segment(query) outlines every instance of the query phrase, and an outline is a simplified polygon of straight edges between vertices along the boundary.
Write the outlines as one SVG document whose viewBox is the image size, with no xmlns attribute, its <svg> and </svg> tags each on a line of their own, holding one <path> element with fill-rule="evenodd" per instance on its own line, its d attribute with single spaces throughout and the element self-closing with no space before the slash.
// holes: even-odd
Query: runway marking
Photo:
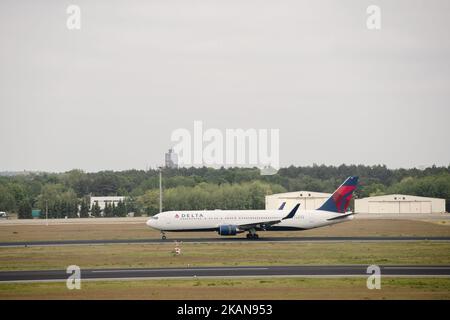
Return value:
<svg viewBox="0 0 450 320">
<path fill-rule="evenodd" d="M 356 243 L 360 243 L 405 242 L 450 242 L 450 237 L 401 237 L 333 237 L 325 238 L 321 237 L 315 238 L 269 238 L 271 237 L 257 240 L 236 239 L 220 239 L 212 240 L 207 238 L 203 239 L 174 239 L 173 241 L 152 239 L 140 240 L 79 240 L 40 242 L 41 241 L 21 242 L 0 242 L 0 248 L 27 247 L 35 247 L 39 246 L 43 247 L 60 246 L 82 246 L 105 245 L 151 245 L 172 244 L 174 240 L 190 244 L 196 244 L 200 243 L 205 244 L 244 244 L 273 243 Z"/>
<path fill-rule="evenodd" d="M 143 270 L 141 269 L 137 270 L 133 269 L 127 270 L 92 270 L 89 272 L 96 273 L 106 273 L 127 272 L 175 272 L 196 271 L 235 271 L 248 270 L 252 271 L 257 270 L 267 270 L 270 268 L 250 268 L 240 267 L 242 268 L 236 267 L 238 268 L 198 268 L 176 269 L 147 269 Z"/>
<path fill-rule="evenodd" d="M 426 266 L 418 267 L 413 267 L 415 266 L 408 267 L 404 267 L 398 266 L 400 267 L 382 267 L 382 269 L 402 269 L 411 270 L 418 269 L 431 270 L 435 269 L 442 270 L 450 270 L 450 267 L 439 267 L 435 266 L 425 267 Z"/>
<path fill-rule="evenodd" d="M 197 276 L 196 279 L 256 279 L 291 278 L 317 278 L 321 279 L 342 278 L 366 278 L 367 274 L 350 274 L 346 275 L 246 275 L 224 276 Z M 174 280 L 192 280 L 193 276 L 175 276 L 171 277 L 138 277 L 104 278 L 87 278 L 82 280 L 85 282 L 120 281 L 141 281 L 145 280 L 150 281 L 161 280 L 165 280 L 169 281 Z M 51 283 L 66 282 L 66 279 L 43 279 L 39 280 L 14 280 L 0 281 L 1 284 L 16 283 Z M 450 278 L 450 275 L 384 275 L 385 278 Z"/>
<path fill-rule="evenodd" d="M 100 281 L 133 279 L 139 280 L 144 279 L 170 279 L 215 278 L 220 279 L 227 278 L 238 278 L 243 277 L 251 278 L 272 277 L 289 278 L 293 277 L 314 278 L 357 277 L 367 277 L 365 270 L 366 265 L 334 265 L 324 266 L 304 265 L 302 266 L 252 266 L 216 267 L 179 268 L 113 269 L 89 269 L 85 270 L 85 276 L 83 280 L 100 280 Z M 424 265 L 402 265 L 394 266 L 381 266 L 384 276 L 389 277 L 425 277 L 450 278 L 450 266 L 446 265 L 432 265 L 428 266 Z M 15 282 L 41 282 L 62 281 L 66 281 L 66 274 L 60 270 L 38 270 L 34 271 L 15 271 L 11 272 L 5 271 L 0 272 L 0 283 Z M 398 270 L 390 272 L 389 270 Z"/>
</svg>

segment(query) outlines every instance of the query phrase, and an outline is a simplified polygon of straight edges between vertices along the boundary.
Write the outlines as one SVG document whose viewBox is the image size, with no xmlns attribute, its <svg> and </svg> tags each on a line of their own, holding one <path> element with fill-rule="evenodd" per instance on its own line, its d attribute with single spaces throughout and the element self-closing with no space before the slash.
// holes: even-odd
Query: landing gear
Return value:
<svg viewBox="0 0 450 320">
<path fill-rule="evenodd" d="M 162 240 L 166 240 L 167 238 L 164 232 L 161 232 L 161 238 Z"/>
<path fill-rule="evenodd" d="M 257 233 L 256 235 L 256 230 L 254 229 L 250 229 L 248 234 L 246 235 L 247 239 L 258 239 L 259 237 Z"/>
</svg>

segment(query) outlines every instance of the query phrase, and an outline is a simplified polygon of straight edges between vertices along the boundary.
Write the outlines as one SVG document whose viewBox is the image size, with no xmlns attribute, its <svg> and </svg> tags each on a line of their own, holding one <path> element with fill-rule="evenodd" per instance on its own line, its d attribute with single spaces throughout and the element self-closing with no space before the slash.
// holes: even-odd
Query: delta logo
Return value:
<svg viewBox="0 0 450 320">
<path fill-rule="evenodd" d="M 204 217 L 202 213 L 182 213 L 181 216 L 182 219 L 197 219 L 202 218 Z"/>
<path fill-rule="evenodd" d="M 179 219 L 178 218 L 180 217 L 179 214 L 175 214 L 175 218 Z"/>
<path fill-rule="evenodd" d="M 355 186 L 343 186 L 337 190 L 333 196 L 333 199 L 338 210 L 338 212 L 345 213 L 349 205 L 353 193 L 356 188 Z"/>
</svg>

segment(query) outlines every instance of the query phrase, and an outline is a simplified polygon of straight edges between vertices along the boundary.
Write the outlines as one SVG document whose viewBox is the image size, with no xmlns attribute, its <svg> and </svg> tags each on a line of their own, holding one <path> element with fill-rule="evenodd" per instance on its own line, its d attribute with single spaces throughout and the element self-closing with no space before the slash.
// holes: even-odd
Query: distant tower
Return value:
<svg viewBox="0 0 450 320">
<path fill-rule="evenodd" d="M 178 155 L 175 153 L 174 153 L 173 149 L 169 149 L 168 153 L 165 153 L 165 167 L 168 168 L 178 168 Z"/>
</svg>

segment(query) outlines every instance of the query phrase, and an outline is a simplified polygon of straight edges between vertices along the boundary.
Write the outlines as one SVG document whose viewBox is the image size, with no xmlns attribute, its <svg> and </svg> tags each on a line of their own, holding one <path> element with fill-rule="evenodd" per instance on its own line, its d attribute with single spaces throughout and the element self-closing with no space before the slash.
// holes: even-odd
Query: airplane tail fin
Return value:
<svg viewBox="0 0 450 320">
<path fill-rule="evenodd" d="M 286 202 L 283 202 L 279 208 L 278 210 L 283 210 L 286 204 Z"/>
<path fill-rule="evenodd" d="M 356 189 L 358 181 L 358 177 L 352 176 L 345 180 L 345 181 L 333 194 L 318 210 L 334 212 L 341 213 L 345 213 L 348 207 L 353 194 Z"/>
</svg>

